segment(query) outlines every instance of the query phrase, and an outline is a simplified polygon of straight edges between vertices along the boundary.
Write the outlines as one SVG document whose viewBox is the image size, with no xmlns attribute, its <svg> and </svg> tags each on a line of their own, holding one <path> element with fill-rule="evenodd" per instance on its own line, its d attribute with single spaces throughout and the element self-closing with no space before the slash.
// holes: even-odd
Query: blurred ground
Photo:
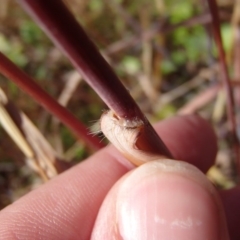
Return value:
<svg viewBox="0 0 240 240">
<path fill-rule="evenodd" d="M 216 166 L 209 173 L 211 179 L 220 187 L 226 188 L 232 186 L 235 175 L 233 163 L 232 144 L 226 119 L 226 102 L 224 93 L 220 87 L 221 77 L 217 60 L 217 52 L 212 39 L 210 24 L 210 16 L 207 10 L 207 5 L 197 0 L 174 1 L 154 0 L 130 0 L 67 0 L 66 3 L 94 42 L 102 52 L 146 115 L 152 123 L 179 114 L 198 113 L 211 122 L 215 128 L 219 141 L 219 153 Z M 78 76 L 69 62 L 36 25 L 13 0 L 2 0 L 0 11 L 0 50 L 32 77 L 57 100 L 61 96 L 64 103 L 83 123 L 90 127 L 94 121 L 100 117 L 102 110 L 106 108 L 101 100 Z M 12 102 L 28 116 L 61 157 L 73 163 L 77 163 L 91 153 L 82 144 L 78 142 L 65 127 L 59 124 L 43 109 L 10 81 L 0 75 L 0 86 Z M 42 179 L 26 164 L 25 157 L 4 130 L 0 127 L 0 208 L 4 207 L 35 187 L 42 183 Z M 231 77 L 234 81 L 236 90 L 239 87 L 238 53 L 239 45 L 238 39 L 240 15 L 238 4 L 233 1 L 222 0 L 218 1 L 221 23 L 221 29 Z M 61 95 L 70 88 L 65 98 Z"/>
</svg>

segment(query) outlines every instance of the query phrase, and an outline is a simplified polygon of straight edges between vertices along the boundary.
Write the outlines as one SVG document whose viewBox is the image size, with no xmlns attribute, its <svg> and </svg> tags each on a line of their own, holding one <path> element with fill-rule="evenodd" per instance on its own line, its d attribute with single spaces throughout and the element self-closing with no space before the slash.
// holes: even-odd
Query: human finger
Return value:
<svg viewBox="0 0 240 240">
<path fill-rule="evenodd" d="M 118 181 L 118 182 L 108 194 L 99 212 L 92 235 L 92 240 L 105 239 L 123 239 L 127 240 L 136 239 L 140 240 L 161 239 L 170 239 L 175 240 L 189 239 L 200 240 L 204 239 L 219 240 L 229 240 L 224 211 L 218 193 L 202 172 L 194 166 L 184 162 L 165 159 L 156 161 L 149 162 L 132 171 Z"/>
<path fill-rule="evenodd" d="M 0 214 L 0 221 L 4 223 L 0 225 L 0 236 L 4 236 L 4 239 L 11 239 L 12 236 L 18 236 L 27 239 L 59 239 L 60 236 L 63 239 L 89 239 L 94 222 L 98 211 L 105 196 L 115 182 L 131 168 L 123 157 L 111 146 L 109 146 L 94 155 L 84 162 L 60 175 L 38 189 L 25 196 L 4 210 Z M 199 164 L 199 168 L 206 169 L 206 165 L 201 165 L 205 160 L 205 156 L 209 156 L 210 160 L 216 153 L 215 141 L 213 131 L 204 120 L 196 116 L 191 116 L 187 117 L 177 117 L 176 120 L 167 120 L 157 125 L 157 130 L 175 156 L 187 161 L 193 161 L 196 165 Z M 211 159 L 207 166 L 211 165 Z M 194 134 L 202 130 L 199 134 Z"/>
</svg>

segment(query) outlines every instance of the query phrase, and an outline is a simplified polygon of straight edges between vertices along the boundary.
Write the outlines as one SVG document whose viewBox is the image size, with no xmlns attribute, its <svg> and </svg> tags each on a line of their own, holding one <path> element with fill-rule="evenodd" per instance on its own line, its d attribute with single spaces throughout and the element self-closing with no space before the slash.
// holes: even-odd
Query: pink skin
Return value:
<svg viewBox="0 0 240 240">
<path fill-rule="evenodd" d="M 240 217 L 240 188 L 222 192 L 219 196 L 214 189 L 211 195 L 206 178 L 196 171 L 196 180 L 191 168 L 183 173 L 174 170 L 169 172 L 157 172 L 150 177 L 142 175 L 149 170 L 141 170 L 152 166 L 153 162 L 145 166 L 128 172 L 133 168 L 112 146 L 108 146 L 80 164 L 67 171 L 35 190 L 20 199 L 0 212 L 0 239 L 91 239 L 114 239 L 115 235 L 119 239 L 131 239 L 132 234 L 140 234 L 141 226 L 148 227 L 142 232 L 150 239 L 157 234 L 163 239 L 171 239 L 170 237 L 177 235 L 184 239 L 190 239 L 189 236 L 195 237 L 194 232 L 197 236 L 197 230 L 185 232 L 175 226 L 179 225 L 180 209 L 187 216 L 192 217 L 183 223 L 189 227 L 193 222 L 197 225 L 201 225 L 201 230 L 204 234 L 205 239 L 215 239 L 221 235 L 223 239 L 228 239 L 222 205 L 224 206 L 231 240 L 240 239 L 239 221 Z M 176 158 L 191 163 L 205 173 L 213 163 L 217 149 L 215 136 L 209 124 L 197 116 L 189 116 L 187 117 L 177 117 L 162 122 L 156 125 L 156 129 Z M 158 232 L 157 225 L 150 225 L 153 215 L 156 222 L 171 222 L 173 228 L 163 228 Z M 129 221 L 122 212 L 123 207 L 133 213 Z M 125 219 L 137 229 L 137 233 L 126 228 Z M 147 215 L 143 215 L 142 206 L 144 206 Z M 200 224 L 200 219 L 205 220 L 204 224 Z M 128 187 L 132 191 L 126 194 Z M 162 194 L 156 193 L 157 188 Z M 154 215 L 159 212 L 163 215 Z M 177 212 L 179 216 L 173 216 Z M 141 184 L 141 179 L 145 179 Z M 146 221 L 149 225 L 144 225 Z M 102 238 L 98 236 L 107 236 Z"/>
</svg>

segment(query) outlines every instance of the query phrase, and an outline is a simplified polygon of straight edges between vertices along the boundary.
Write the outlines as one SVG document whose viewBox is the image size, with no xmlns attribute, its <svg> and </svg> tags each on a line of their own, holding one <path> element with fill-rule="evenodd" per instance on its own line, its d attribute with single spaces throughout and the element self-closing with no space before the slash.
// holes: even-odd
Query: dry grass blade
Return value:
<svg viewBox="0 0 240 240">
<path fill-rule="evenodd" d="M 142 43 L 142 50 L 141 59 L 143 71 L 143 73 L 139 73 L 138 78 L 143 91 L 151 102 L 154 103 L 157 99 L 159 93 L 155 87 L 154 89 L 154 85 L 152 79 L 152 67 L 153 61 L 152 63 L 153 55 L 153 49 L 151 40 L 146 40 L 145 38 Z M 143 9 L 139 11 L 140 23 L 141 21 L 142 28 L 145 32 L 150 26 L 149 5 L 146 5 Z"/>
<path fill-rule="evenodd" d="M 69 76 L 66 82 L 62 92 L 61 93 L 58 99 L 58 102 L 63 106 L 67 106 L 68 103 L 73 94 L 77 87 L 79 83 L 80 83 L 82 79 L 81 77 L 77 71 L 72 71 Z"/>
<path fill-rule="evenodd" d="M 143 73 L 139 73 L 137 76 L 137 78 L 142 89 L 142 90 L 146 95 L 151 103 L 155 103 L 157 99 L 159 94 L 158 93 L 154 87 L 152 83 L 147 75 Z"/>
<path fill-rule="evenodd" d="M 39 174 L 44 181 L 45 181 L 55 176 L 67 168 L 67 165 L 63 162 L 61 162 L 56 153 L 38 130 L 25 114 L 18 110 L 7 98 L 4 92 L 0 88 L 0 121 L 2 125 L 6 131 L 24 154 L 27 162 L 31 168 Z"/>
<path fill-rule="evenodd" d="M 236 186 L 235 182 L 230 179 L 229 179 L 214 165 L 215 166 L 211 167 L 207 174 L 209 180 L 213 182 L 216 185 L 222 188 L 223 188 L 227 189 L 232 188 Z"/>
<path fill-rule="evenodd" d="M 25 139 L 22 133 L 16 125 L 9 114 L 4 105 L 8 104 L 7 103 L 7 100 L 5 95 L 4 95 L 2 91 L 0 91 L 0 122 L 2 126 L 9 135 L 21 150 L 27 158 L 32 159 L 34 156 L 34 154 L 31 148 Z"/>
<path fill-rule="evenodd" d="M 221 118 L 222 120 L 225 113 L 226 99 L 225 90 L 224 92 L 222 88 L 221 90 L 219 90 L 216 101 L 215 102 L 214 108 L 213 111 L 212 118 L 213 122 L 217 123 L 220 122 Z"/>
<path fill-rule="evenodd" d="M 35 126 L 24 113 L 21 113 L 21 117 L 22 123 L 21 128 L 24 133 L 27 140 L 30 144 L 35 153 L 35 157 L 38 161 L 39 165 L 44 171 L 48 177 L 49 178 L 51 178 L 62 172 L 68 168 L 70 167 L 70 165 L 65 163 L 58 155 L 44 137 L 38 130 Z"/>
<path fill-rule="evenodd" d="M 61 105 L 66 107 L 68 104 L 68 103 L 73 95 L 73 94 L 77 88 L 82 79 L 78 72 L 76 71 L 72 71 L 72 72 L 67 74 L 66 78 L 65 85 L 58 99 L 58 101 Z M 53 116 L 52 119 L 52 125 L 53 131 L 52 135 L 54 135 L 53 137 L 54 145 L 53 145 L 55 149 L 56 149 L 58 153 L 63 153 L 63 149 L 62 140 L 63 139 L 59 138 L 59 132 L 60 120 L 57 118 Z"/>
<path fill-rule="evenodd" d="M 178 114 L 186 115 L 187 114 L 192 114 L 210 102 L 217 94 L 222 85 L 219 84 L 217 85 L 215 85 L 206 89 L 205 91 L 201 92 L 188 103 L 181 108 L 179 109 Z"/>
<path fill-rule="evenodd" d="M 203 81 L 207 79 L 209 80 L 219 72 L 219 68 L 218 63 L 210 68 L 205 68 L 200 71 L 198 75 L 197 75 L 192 79 L 183 84 L 176 88 L 166 93 L 161 96 L 158 102 L 160 102 L 156 105 L 159 109 L 159 106 L 163 107 L 162 106 L 171 102 L 182 96 L 188 92 L 192 89 L 197 87 L 198 86 L 203 83 Z"/>
</svg>

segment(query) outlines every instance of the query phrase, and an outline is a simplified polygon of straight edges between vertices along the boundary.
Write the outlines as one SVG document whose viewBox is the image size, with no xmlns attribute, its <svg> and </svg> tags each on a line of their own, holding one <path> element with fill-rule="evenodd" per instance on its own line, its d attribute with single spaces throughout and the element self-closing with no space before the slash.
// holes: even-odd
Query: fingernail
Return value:
<svg viewBox="0 0 240 240">
<path fill-rule="evenodd" d="M 223 212 L 216 190 L 202 173 L 198 169 L 191 165 L 184 162 L 169 160 L 163 160 L 148 163 L 141 166 L 126 177 L 118 192 L 116 208 L 118 232 L 122 239 L 126 240 L 139 239 L 137 240 L 160 239 L 169 239 L 173 240 L 190 239 L 210 239 L 212 240 L 229 239 Z"/>
</svg>

